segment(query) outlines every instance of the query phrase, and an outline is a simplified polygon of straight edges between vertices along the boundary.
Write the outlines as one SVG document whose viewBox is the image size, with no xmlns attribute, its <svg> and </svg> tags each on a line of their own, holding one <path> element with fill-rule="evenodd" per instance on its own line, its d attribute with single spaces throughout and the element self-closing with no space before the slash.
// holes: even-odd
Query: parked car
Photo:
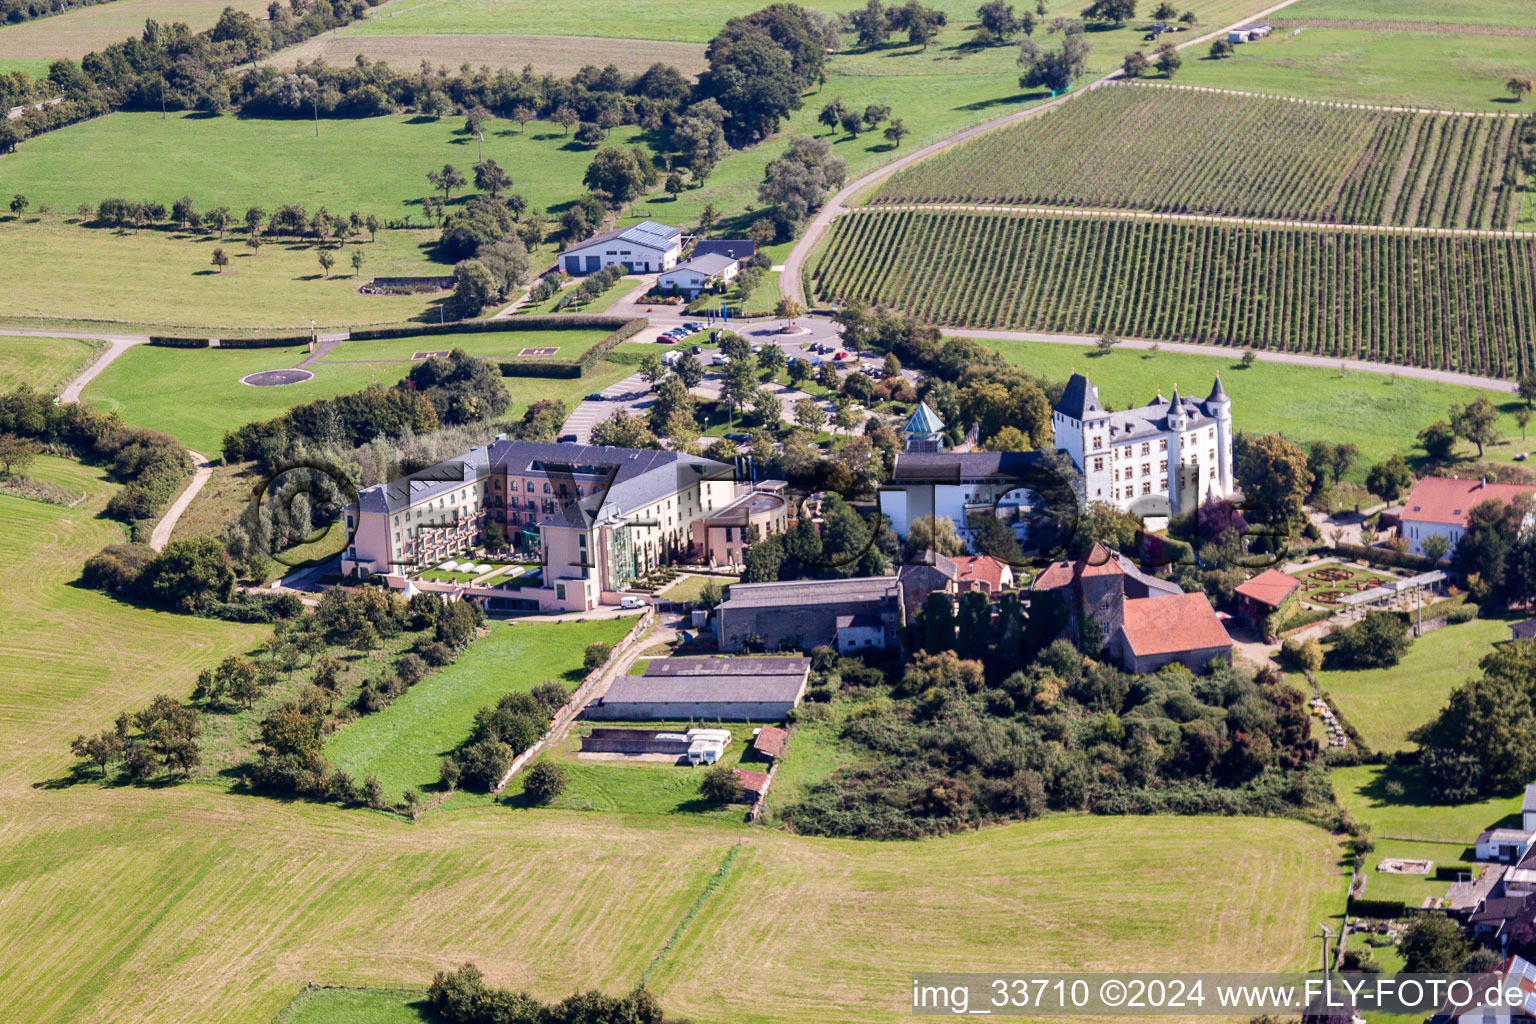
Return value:
<svg viewBox="0 0 1536 1024">
<path fill-rule="evenodd" d="M 621 597 L 621 607 L 627 609 L 644 608 L 649 603 L 642 598 L 637 596 L 626 595 Z"/>
<path fill-rule="evenodd" d="M 727 439 L 739 443 L 745 443 L 751 440 L 750 435 L 738 433 L 729 433 L 723 436 Z"/>
<path fill-rule="evenodd" d="M 840 361 L 848 358 L 848 353 L 844 351 L 838 351 L 834 356 L 834 361 Z"/>
<path fill-rule="evenodd" d="M 723 366 L 727 364 L 728 360 L 726 356 L 722 354 L 715 354 L 712 359 L 712 364 L 716 366 Z"/>
<path fill-rule="evenodd" d="M 586 394 L 585 399 L 587 401 L 596 401 L 600 402 L 606 400 L 606 398 L 602 393 L 596 392 Z"/>
<path fill-rule="evenodd" d="M 692 350 L 693 354 L 699 354 L 703 351 L 701 346 L 697 345 L 693 345 Z"/>
</svg>

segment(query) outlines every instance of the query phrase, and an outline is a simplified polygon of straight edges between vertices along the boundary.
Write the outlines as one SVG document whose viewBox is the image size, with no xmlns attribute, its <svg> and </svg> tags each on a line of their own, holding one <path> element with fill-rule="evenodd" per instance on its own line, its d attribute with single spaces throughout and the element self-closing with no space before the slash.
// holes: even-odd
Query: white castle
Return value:
<svg viewBox="0 0 1536 1024">
<path fill-rule="evenodd" d="M 1104 410 L 1095 388 L 1084 375 L 1074 373 L 1052 414 L 1056 447 L 1067 451 L 1084 476 L 1086 501 L 1105 501 L 1121 509 L 1148 516 L 1189 511 L 1208 498 L 1226 498 L 1234 493 L 1232 404 L 1218 376 L 1209 395 L 1202 401 L 1180 397 L 1176 385 L 1171 400 L 1160 395 L 1143 407 L 1112 412 Z"/>
</svg>

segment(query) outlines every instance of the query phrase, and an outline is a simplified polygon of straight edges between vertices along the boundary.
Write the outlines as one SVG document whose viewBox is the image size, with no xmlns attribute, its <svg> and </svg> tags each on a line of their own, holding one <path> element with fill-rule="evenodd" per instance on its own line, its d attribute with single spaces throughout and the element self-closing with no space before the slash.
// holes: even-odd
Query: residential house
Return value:
<svg viewBox="0 0 1536 1024">
<path fill-rule="evenodd" d="M 541 550 L 543 566 L 543 587 L 502 592 L 468 593 L 491 610 L 586 610 L 620 601 L 620 593 L 650 569 L 696 548 L 700 536 L 694 524 L 732 503 L 737 497 L 732 467 L 683 453 L 500 439 L 413 475 L 365 489 L 343 513 L 351 539 L 341 561 L 344 574 L 383 573 L 392 586 L 404 587 L 406 574 L 483 544 L 485 524 L 495 520 L 509 536 Z"/>
<path fill-rule="evenodd" d="M 1014 526 L 1016 536 L 1024 536 L 1023 511 L 1033 499 L 1030 484 L 1038 484 L 1043 456 L 1038 452 L 928 452 L 910 451 L 897 454 L 891 477 L 878 488 L 879 511 L 889 519 L 893 531 L 904 539 L 914 521 L 926 515 L 951 520 L 960 538 L 969 541 L 975 536 L 974 524 L 979 516 L 997 516 Z"/>
<path fill-rule="evenodd" d="M 1452 553 L 1467 529 L 1472 509 L 1488 500 L 1519 504 L 1527 508 L 1526 524 L 1533 522 L 1528 507 L 1536 490 L 1534 485 L 1489 483 L 1486 478 L 1426 477 L 1417 482 L 1405 500 L 1399 518 L 1400 535 L 1408 540 L 1410 553 L 1424 555 L 1423 540 L 1430 536 L 1444 536 Z"/>
<path fill-rule="evenodd" d="M 1238 617 L 1244 624 L 1263 631 L 1272 617 L 1283 608 L 1294 606 L 1301 582 L 1297 577 L 1272 568 L 1265 570 L 1241 584 L 1235 591 Z"/>
<path fill-rule="evenodd" d="M 1065 612 L 1067 634 L 1077 636 L 1081 614 L 1091 614 L 1099 624 L 1107 642 L 1123 624 L 1126 604 L 1134 600 L 1162 600 L 1181 595 L 1178 585 L 1143 572 L 1130 559 L 1096 543 L 1083 557 L 1075 560 L 1053 562 L 1031 582 L 1031 593 L 1037 595 L 1054 595 L 1060 598 Z"/>
<path fill-rule="evenodd" d="M 836 645 L 842 650 L 842 638 L 874 641 L 866 646 L 872 649 L 897 649 L 905 620 L 900 583 L 895 576 L 824 580 L 787 581 L 731 585 L 727 600 L 717 607 L 713 621 L 720 650 L 738 652 L 749 647 L 770 650 L 793 648 L 806 650 L 819 645 Z M 867 620 L 850 618 L 840 627 L 839 621 L 863 613 L 875 615 L 881 626 L 878 637 L 867 631 Z"/>
<path fill-rule="evenodd" d="M 1451 996 L 1432 1018 L 1438 1024 L 1529 1024 L 1536 1021 L 1536 966 L 1519 956 L 1510 956 L 1493 969 L 1469 979 L 1465 984 L 1451 986 L 1446 990 Z"/>
<path fill-rule="evenodd" d="M 628 273 L 644 273 L 661 272 L 671 269 L 677 262 L 681 247 L 682 235 L 680 229 L 645 220 L 638 224 L 595 235 L 571 246 L 559 254 L 557 266 L 574 276 L 590 274 L 610 265 L 622 265 Z"/>
<path fill-rule="evenodd" d="M 704 291 L 716 289 L 725 285 L 735 277 L 739 269 L 739 264 L 735 259 L 719 254 L 695 255 L 691 258 L 665 271 L 658 278 L 658 290 L 664 292 L 676 292 L 692 299 Z"/>
<path fill-rule="evenodd" d="M 885 625 L 880 615 L 874 612 L 866 611 L 836 616 L 835 625 L 836 648 L 840 654 L 851 654 L 867 649 L 885 649 Z"/>
<path fill-rule="evenodd" d="M 1515 864 L 1522 860 L 1531 846 L 1534 832 L 1522 829 L 1497 828 L 1480 833 L 1475 844 L 1475 856 L 1478 861 L 1491 861 L 1508 864 Z"/>
<path fill-rule="evenodd" d="M 695 258 L 706 255 L 722 255 L 744 265 L 755 256 L 757 249 L 755 241 L 743 239 L 707 239 L 696 242 L 690 255 Z"/>
<path fill-rule="evenodd" d="M 1159 394 L 1147 405 L 1110 413 L 1100 401 L 1097 389 L 1084 374 L 1073 374 L 1052 413 L 1056 447 L 1066 450 L 1083 475 L 1086 500 L 1107 502 L 1122 510 L 1145 516 L 1188 512 L 1205 500 L 1224 498 L 1234 493 L 1232 404 L 1218 376 L 1205 400 L 1183 399 L 1175 386 L 1171 400 Z"/>
<path fill-rule="evenodd" d="M 1193 671 L 1202 671 L 1212 660 L 1232 661 L 1232 641 L 1203 592 L 1193 592 L 1157 598 L 1131 599 L 1124 601 L 1120 624 L 1109 638 L 1108 649 L 1125 671 L 1140 674 L 1152 673 L 1168 664 L 1180 662 Z"/>
<path fill-rule="evenodd" d="M 989 555 L 943 556 L 931 551 L 924 551 L 911 562 L 901 566 L 898 575 L 902 588 L 905 607 L 916 610 L 923 608 L 929 594 L 938 591 L 957 597 L 972 590 L 986 594 L 990 601 L 995 601 L 1002 591 L 1014 587 L 1014 576 L 1011 566 Z"/>
<path fill-rule="evenodd" d="M 802 657 L 677 657 L 651 659 L 644 676 L 621 676 L 615 679 L 604 696 L 588 705 L 583 714 L 588 719 L 626 721 L 675 721 L 720 720 L 781 721 L 801 700 L 809 677 L 811 660 Z"/>
</svg>

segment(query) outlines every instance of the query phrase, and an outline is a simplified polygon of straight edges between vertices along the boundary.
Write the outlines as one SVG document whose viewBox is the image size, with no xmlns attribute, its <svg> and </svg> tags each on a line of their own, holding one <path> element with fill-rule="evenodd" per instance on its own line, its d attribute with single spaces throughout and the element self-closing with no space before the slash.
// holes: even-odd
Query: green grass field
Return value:
<svg viewBox="0 0 1536 1024">
<path fill-rule="evenodd" d="M 1176 83 L 1338 101 L 1513 114 L 1522 112 L 1503 87 L 1511 75 L 1536 73 L 1536 48 L 1530 38 L 1421 32 L 1307 28 L 1238 46 L 1235 56 L 1224 60 L 1186 58 Z M 1294 7 L 1281 12 L 1286 17 L 1301 17 Z"/>
<path fill-rule="evenodd" d="M 43 392 L 51 392 L 62 386 L 91 360 L 104 343 L 62 338 L 0 337 L 0 391 L 7 391 L 24 384 Z"/>
<path fill-rule="evenodd" d="M 1448 417 L 1450 407 L 1488 396 L 1502 411 L 1499 427 L 1503 440 L 1485 450 L 1488 461 L 1510 461 L 1515 454 L 1529 449 L 1513 416 L 1520 403 L 1514 397 L 1477 389 L 1381 374 L 1284 364 L 1260 360 L 1245 370 L 1235 361 L 1214 356 L 1122 349 L 1101 357 L 1078 345 L 981 339 L 978 343 L 998 351 L 1033 374 L 1054 381 L 1064 381 L 1073 371 L 1085 374 L 1099 389 L 1101 399 L 1118 410 L 1146 403 L 1159 388 L 1166 396 L 1176 384 L 1184 395 L 1204 398 L 1218 372 L 1232 400 L 1236 427 L 1252 433 L 1278 432 L 1302 446 L 1314 440 L 1349 440 L 1360 448 L 1362 455 L 1347 477 L 1360 483 L 1371 464 L 1395 453 L 1423 456 L 1415 447 L 1417 432 L 1434 420 Z M 1477 454 L 1474 446 L 1462 442 L 1456 454 L 1469 460 Z M 1339 424 L 1348 423 L 1348 438 L 1339 436 Z"/>
<path fill-rule="evenodd" d="M 426 1004 L 424 990 L 373 988 L 315 988 L 304 990 L 274 1018 L 273 1024 L 428 1024 L 432 1019 Z"/>
<path fill-rule="evenodd" d="M 1407 733 L 1437 715 L 1450 691 L 1477 673 L 1477 662 L 1491 651 L 1493 642 L 1508 639 L 1511 619 L 1482 618 L 1458 625 L 1448 626 L 1413 640 L 1400 664 L 1391 668 L 1358 670 L 1326 669 L 1315 674 L 1318 688 L 1331 694 L 1340 709 L 1375 751 L 1390 752 L 1408 747 Z"/>
<path fill-rule="evenodd" d="M 1364 868 L 1367 879 L 1364 896 L 1368 899 L 1402 900 L 1407 907 L 1422 907 L 1426 900 L 1432 900 L 1436 906 L 1445 897 L 1449 883 L 1456 875 L 1441 872 L 1476 874 L 1479 869 L 1474 863 L 1470 846 L 1476 836 L 1468 836 L 1468 848 L 1454 843 L 1415 843 L 1395 841 L 1376 842 L 1376 849 L 1366 858 Z M 1431 861 L 1433 866 L 1427 875 L 1378 871 L 1381 860 L 1389 858 Z"/>
<path fill-rule="evenodd" d="M 496 331 L 374 340 L 355 340 L 342 342 L 321 360 L 320 364 L 342 364 L 363 361 L 389 361 L 401 363 L 401 376 L 408 370 L 408 364 L 417 353 L 462 349 L 470 355 L 517 362 L 524 348 L 553 348 L 559 350 L 554 354 L 525 357 L 531 360 L 572 362 L 611 332 L 605 329 L 572 329 L 551 331 Z"/>
<path fill-rule="evenodd" d="M 1497 827 L 1519 827 L 1521 799 L 1518 795 L 1490 798 L 1461 805 L 1447 806 L 1429 803 L 1419 791 L 1414 770 L 1406 767 L 1360 766 L 1336 769 L 1331 777 L 1337 799 L 1342 806 L 1371 827 L 1375 838 L 1394 837 L 1407 840 L 1423 840 L 1454 843 L 1472 843 L 1481 832 Z"/>
<path fill-rule="evenodd" d="M 596 315 L 604 312 L 635 289 L 641 283 L 639 278 L 623 277 L 593 301 L 579 307 L 568 307 L 563 310 L 556 308 L 564 292 L 557 293 L 542 303 L 528 303 L 518 309 L 514 315 L 518 316 L 533 315 L 555 315 L 577 313 L 588 315 Z"/>
<path fill-rule="evenodd" d="M 468 735 L 478 708 L 494 705 L 504 693 L 527 690 L 551 678 L 573 689 L 582 679 L 581 656 L 588 643 L 618 641 L 633 623 L 632 618 L 563 623 L 489 623 L 489 635 L 477 641 L 458 661 L 416 685 L 383 711 L 361 718 L 338 732 L 327 742 L 326 753 L 333 763 L 360 779 L 375 773 L 384 785 L 388 800 L 397 800 L 406 788 L 423 790 L 437 783 L 442 759 Z"/>
<path fill-rule="evenodd" d="M 307 356 L 307 348 L 185 350 L 141 345 L 124 354 L 86 387 L 83 400 L 120 411 L 129 424 L 167 431 L 195 450 L 216 458 L 225 432 L 248 422 L 276 416 L 295 405 L 360 389 L 374 382 L 392 384 L 403 378 L 412 366 L 407 357 L 415 351 L 451 349 L 459 336 L 429 337 L 343 344 L 335 352 L 356 351 L 362 346 L 387 346 L 402 362 L 321 362 L 310 365 L 314 378 L 297 384 L 260 388 L 242 384 L 240 378 L 260 370 L 295 366 Z M 607 386 L 632 372 L 629 367 L 600 361 L 586 377 L 569 379 L 503 378 L 514 403 L 508 413 L 513 417 L 538 398 L 559 398 L 571 405 L 587 392 Z M 548 336 L 538 344 L 552 342 L 556 332 L 537 332 L 530 337 Z"/>
<path fill-rule="evenodd" d="M 404 322 L 428 312 L 437 319 L 433 296 L 361 295 L 356 288 L 377 273 L 442 274 L 446 266 L 430 263 L 418 246 L 426 232 L 382 232 L 375 243 L 350 243 L 332 251 L 336 263 L 329 277 L 323 278 L 316 247 L 269 240 L 255 256 L 240 237 L 189 236 L 153 230 L 136 234 L 76 226 L 55 215 L 0 222 L 0 277 L 7 281 L 7 313 L 14 316 L 85 317 L 125 321 L 147 332 L 165 333 L 174 326 L 265 328 L 307 333 L 312 319 L 324 327 Z M 214 248 L 223 248 L 231 263 L 218 274 L 211 262 Z M 367 261 L 359 278 L 349 263 L 353 251 L 361 251 Z"/>
<path fill-rule="evenodd" d="M 1300 0 L 1276 15 L 1289 20 L 1316 19 L 1403 21 L 1419 21 L 1447 24 L 1530 27 L 1532 19 L 1516 5 L 1499 0 Z"/>
<path fill-rule="evenodd" d="M 141 34 L 146 20 L 152 18 L 164 24 L 180 20 L 195 32 L 212 27 L 225 7 L 233 7 L 264 18 L 267 4 L 261 0 L 115 0 L 59 14 L 0 28 L 0 58 L 20 58 L 34 61 L 62 57 L 79 58 L 87 53 Z"/>
</svg>

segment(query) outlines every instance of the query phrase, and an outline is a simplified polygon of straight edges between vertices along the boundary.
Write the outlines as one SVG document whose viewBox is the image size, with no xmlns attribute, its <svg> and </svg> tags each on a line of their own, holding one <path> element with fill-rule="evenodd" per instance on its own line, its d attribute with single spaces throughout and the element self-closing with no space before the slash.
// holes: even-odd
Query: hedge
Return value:
<svg viewBox="0 0 1536 1024">
<path fill-rule="evenodd" d="M 521 330 L 525 331 L 558 330 L 577 328 L 606 328 L 617 331 L 632 323 L 640 323 L 631 334 L 645 326 L 647 322 L 643 319 L 632 321 L 622 317 L 610 316 L 551 315 L 534 317 L 481 320 L 468 320 L 436 325 L 425 324 L 411 326 L 375 328 L 350 332 L 351 340 L 373 340 L 404 337 Z"/>
<path fill-rule="evenodd" d="M 618 318 L 589 318 L 587 322 L 599 319 L 605 319 L 616 322 L 621 326 L 590 347 L 575 362 L 529 361 L 523 360 L 499 363 L 502 376 L 557 378 L 571 379 L 582 377 L 604 356 L 622 342 L 646 327 L 649 321 L 644 318 L 625 320 Z"/>
<path fill-rule="evenodd" d="M 1333 547 L 1337 553 L 1351 558 L 1362 559 L 1374 564 L 1400 568 L 1407 568 L 1425 572 L 1440 568 L 1434 560 L 1424 556 L 1398 552 L 1394 550 L 1370 547 L 1346 543 L 1339 543 Z"/>
<path fill-rule="evenodd" d="M 1379 919 L 1393 919 L 1406 916 L 1407 910 L 1406 902 L 1399 900 L 1354 898 L 1352 895 L 1348 901 L 1348 912 L 1355 916 Z"/>
<path fill-rule="evenodd" d="M 308 333 L 299 335 L 273 336 L 263 337 L 220 339 L 219 348 L 244 349 L 278 347 L 290 347 L 307 343 L 312 339 Z"/>
<path fill-rule="evenodd" d="M 199 338 L 156 336 L 150 336 L 149 345 L 156 346 L 194 349 L 192 348 L 209 348 L 209 339 L 205 337 Z"/>
</svg>

